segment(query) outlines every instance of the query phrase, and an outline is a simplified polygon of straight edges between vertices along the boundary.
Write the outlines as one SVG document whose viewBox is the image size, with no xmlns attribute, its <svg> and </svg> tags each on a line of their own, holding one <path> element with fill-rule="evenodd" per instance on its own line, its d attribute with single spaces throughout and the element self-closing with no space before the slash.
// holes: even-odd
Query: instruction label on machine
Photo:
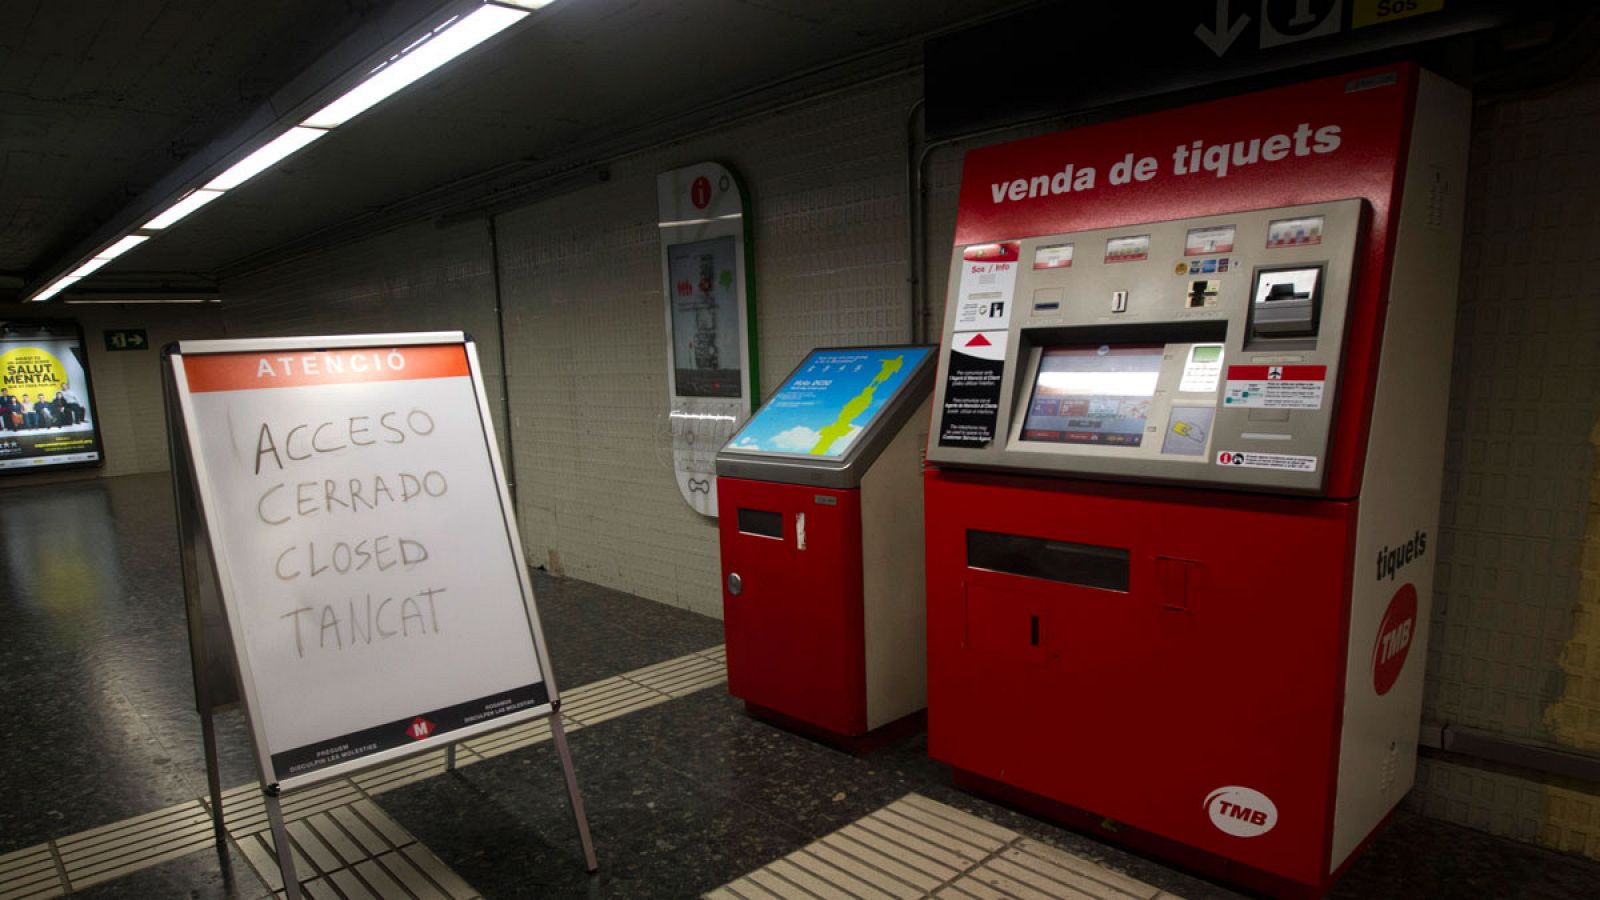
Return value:
<svg viewBox="0 0 1600 900">
<path fill-rule="evenodd" d="M 1008 331 L 957 332 L 953 336 L 943 399 L 943 422 L 939 438 L 940 447 L 985 447 L 994 440 L 1006 354 Z"/>
<path fill-rule="evenodd" d="M 1326 366 L 1290 365 L 1277 366 L 1257 365 L 1234 365 L 1228 367 L 1224 405 L 1230 407 L 1277 409 L 1321 409 L 1326 375 Z"/>
<path fill-rule="evenodd" d="M 953 331 L 1004 328 L 1008 326 L 1017 274 L 1020 263 L 1020 242 L 1008 241 L 994 244 L 973 245 L 964 249 L 962 275 Z"/>
<path fill-rule="evenodd" d="M 1296 455 L 1249 452 L 1243 451 L 1220 451 L 1217 456 L 1217 464 L 1222 465 L 1249 468 L 1312 472 L 1317 469 L 1317 457 Z"/>
</svg>

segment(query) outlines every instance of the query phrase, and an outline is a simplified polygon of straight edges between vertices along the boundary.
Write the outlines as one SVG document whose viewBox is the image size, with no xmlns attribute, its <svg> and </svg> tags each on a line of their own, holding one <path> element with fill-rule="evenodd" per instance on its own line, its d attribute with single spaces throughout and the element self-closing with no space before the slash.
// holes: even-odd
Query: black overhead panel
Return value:
<svg viewBox="0 0 1600 900">
<path fill-rule="evenodd" d="M 1564 3 L 1522 4 L 1489 0 L 1184 0 L 1170 3 L 1076 2 L 1052 4 L 928 40 L 925 47 L 926 127 L 929 138 L 938 139 L 1299 67 L 1377 54 L 1505 25 L 1524 15 L 1546 13 Z"/>
</svg>

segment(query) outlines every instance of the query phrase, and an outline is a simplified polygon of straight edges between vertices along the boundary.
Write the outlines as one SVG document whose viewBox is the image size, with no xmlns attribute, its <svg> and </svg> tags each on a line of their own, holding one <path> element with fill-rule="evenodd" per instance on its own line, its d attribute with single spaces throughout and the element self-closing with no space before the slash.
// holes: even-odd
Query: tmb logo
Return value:
<svg viewBox="0 0 1600 900">
<path fill-rule="evenodd" d="M 1373 652 L 1373 687 L 1378 696 L 1385 695 L 1395 684 L 1402 671 L 1415 635 L 1418 599 L 1415 587 L 1408 582 L 1396 591 L 1379 626 Z"/>
<path fill-rule="evenodd" d="M 1204 805 L 1213 825 L 1220 830 L 1232 836 L 1249 838 L 1265 834 L 1275 827 L 1278 817 L 1275 803 L 1264 794 L 1251 788 L 1240 786 L 1228 786 L 1217 789 L 1207 796 Z"/>
</svg>

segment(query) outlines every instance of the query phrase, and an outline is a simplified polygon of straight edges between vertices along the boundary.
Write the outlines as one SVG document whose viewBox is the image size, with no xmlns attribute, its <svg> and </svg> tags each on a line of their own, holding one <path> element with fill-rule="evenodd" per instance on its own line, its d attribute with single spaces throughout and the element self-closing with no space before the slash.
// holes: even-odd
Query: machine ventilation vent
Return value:
<svg viewBox="0 0 1600 900">
<path fill-rule="evenodd" d="M 1440 228 L 1444 223 L 1444 211 L 1449 192 L 1449 184 L 1443 173 L 1435 167 L 1431 181 L 1427 223 L 1430 228 Z"/>
</svg>

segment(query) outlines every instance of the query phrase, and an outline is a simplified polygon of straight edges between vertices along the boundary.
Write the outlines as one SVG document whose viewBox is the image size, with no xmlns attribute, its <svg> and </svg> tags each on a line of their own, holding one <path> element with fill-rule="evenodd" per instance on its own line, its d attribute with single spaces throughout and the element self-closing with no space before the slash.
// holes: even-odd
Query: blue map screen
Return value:
<svg viewBox="0 0 1600 900">
<path fill-rule="evenodd" d="M 743 427 L 730 444 L 731 449 L 802 456 L 841 457 L 881 411 L 932 349 L 925 347 L 904 347 L 815 351 Z"/>
</svg>

